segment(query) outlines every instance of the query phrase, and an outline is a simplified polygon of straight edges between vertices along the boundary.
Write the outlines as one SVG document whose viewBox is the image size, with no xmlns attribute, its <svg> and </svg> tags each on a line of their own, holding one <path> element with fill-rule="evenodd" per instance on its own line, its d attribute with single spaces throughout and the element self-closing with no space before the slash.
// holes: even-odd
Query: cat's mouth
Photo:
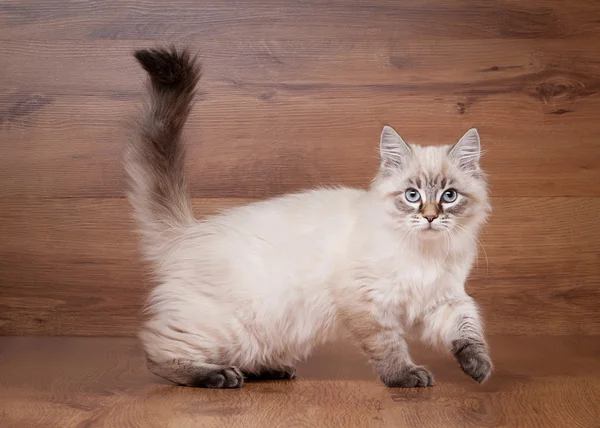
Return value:
<svg viewBox="0 0 600 428">
<path fill-rule="evenodd" d="M 443 228 L 437 225 L 431 223 L 422 226 L 419 228 L 419 232 L 422 232 L 429 235 L 430 234 L 434 234 L 443 231 Z"/>
</svg>

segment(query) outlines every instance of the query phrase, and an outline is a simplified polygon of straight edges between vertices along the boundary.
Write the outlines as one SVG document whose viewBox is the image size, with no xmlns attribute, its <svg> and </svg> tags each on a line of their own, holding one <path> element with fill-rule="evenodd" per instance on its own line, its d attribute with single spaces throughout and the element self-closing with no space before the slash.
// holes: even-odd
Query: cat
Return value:
<svg viewBox="0 0 600 428">
<path fill-rule="evenodd" d="M 345 333 L 363 350 L 382 382 L 389 387 L 428 387 L 434 384 L 432 373 L 412 361 L 405 338 L 409 332 L 418 332 L 420 339 L 452 353 L 466 374 L 480 383 L 488 379 L 493 369 L 477 305 L 465 291 L 464 283 L 476 257 L 478 233 L 491 210 L 484 171 L 480 168 L 480 141 L 477 129 L 470 129 L 454 146 L 409 146 L 390 126 L 384 127 L 380 137 L 380 168 L 367 190 L 342 187 L 307 190 L 241 206 L 199 221 L 194 217 L 186 184 L 182 130 L 189 114 L 202 67 L 191 51 L 170 46 L 135 51 L 134 56 L 149 75 L 148 93 L 136 123 L 136 135 L 128 143 L 124 162 L 129 178 L 128 196 L 139 224 L 143 252 L 153 269 L 157 284 L 149 296 L 146 321 L 139 335 L 145 350 L 148 367 L 155 374 L 179 385 L 219 388 L 241 388 L 245 378 L 294 379 L 295 365 L 316 347 Z"/>
</svg>

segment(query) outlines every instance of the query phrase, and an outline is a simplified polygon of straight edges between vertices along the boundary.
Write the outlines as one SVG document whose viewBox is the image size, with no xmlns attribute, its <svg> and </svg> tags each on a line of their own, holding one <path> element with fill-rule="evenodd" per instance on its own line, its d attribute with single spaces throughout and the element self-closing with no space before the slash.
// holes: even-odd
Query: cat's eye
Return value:
<svg viewBox="0 0 600 428">
<path fill-rule="evenodd" d="M 443 193 L 442 198 L 442 202 L 449 203 L 456 201 L 458 195 L 455 189 L 448 189 Z"/>
<path fill-rule="evenodd" d="M 405 197 L 408 202 L 414 203 L 418 202 L 421 198 L 420 194 L 417 190 L 413 188 L 408 188 L 405 193 Z"/>
</svg>

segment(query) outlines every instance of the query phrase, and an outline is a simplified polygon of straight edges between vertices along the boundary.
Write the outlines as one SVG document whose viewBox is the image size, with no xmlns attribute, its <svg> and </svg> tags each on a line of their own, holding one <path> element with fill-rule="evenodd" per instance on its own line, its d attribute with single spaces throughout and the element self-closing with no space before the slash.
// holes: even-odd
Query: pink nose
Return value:
<svg viewBox="0 0 600 428">
<path fill-rule="evenodd" d="M 438 218 L 438 215 L 424 215 L 426 216 L 422 216 L 427 219 L 429 223 L 431 223 L 435 220 L 434 219 Z"/>
</svg>

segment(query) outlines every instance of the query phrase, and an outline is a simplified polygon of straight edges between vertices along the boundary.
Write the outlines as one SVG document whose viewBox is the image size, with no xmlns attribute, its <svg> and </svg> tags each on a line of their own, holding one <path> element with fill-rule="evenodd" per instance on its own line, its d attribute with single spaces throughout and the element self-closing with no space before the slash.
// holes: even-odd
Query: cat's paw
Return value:
<svg viewBox="0 0 600 428">
<path fill-rule="evenodd" d="M 475 343 L 460 339 L 453 342 L 453 352 L 456 358 L 464 372 L 469 375 L 479 383 L 483 383 L 490 377 L 493 370 L 493 366 L 486 346 L 480 343 Z"/>
<path fill-rule="evenodd" d="M 205 374 L 198 386 L 201 386 L 209 388 L 242 388 L 244 381 L 242 373 L 235 367 L 227 367 L 221 369 L 212 371 Z"/>
<path fill-rule="evenodd" d="M 407 367 L 396 375 L 383 380 L 387 387 L 409 388 L 428 387 L 433 386 L 433 376 L 428 370 L 421 366 L 411 366 Z"/>
</svg>

